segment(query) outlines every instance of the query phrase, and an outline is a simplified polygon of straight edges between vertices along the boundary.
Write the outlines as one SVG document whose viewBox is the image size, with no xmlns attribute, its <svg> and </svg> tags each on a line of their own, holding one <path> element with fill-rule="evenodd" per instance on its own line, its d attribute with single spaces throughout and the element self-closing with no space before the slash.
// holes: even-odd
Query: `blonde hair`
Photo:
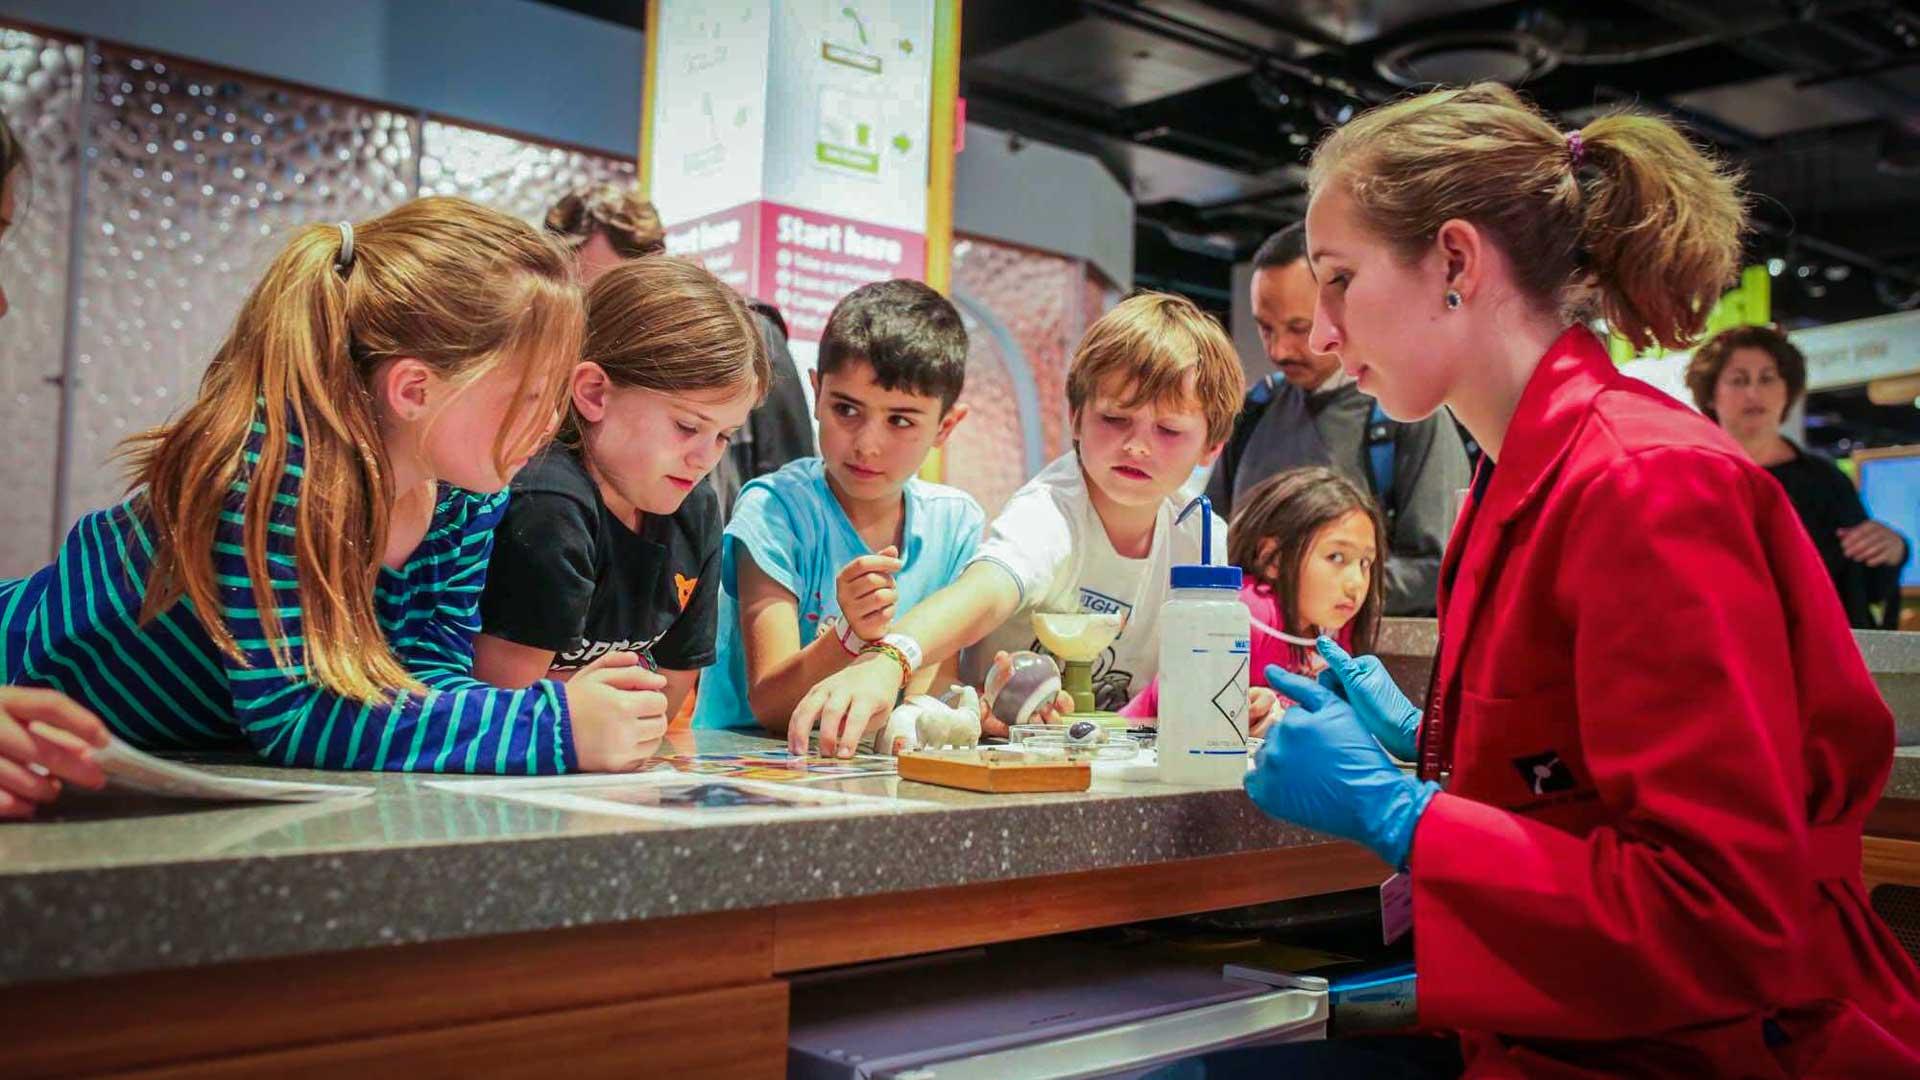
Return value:
<svg viewBox="0 0 1920 1080">
<path fill-rule="evenodd" d="M 468 384 L 503 362 L 522 363 L 521 390 L 491 449 L 500 472 L 531 448 L 508 445 L 531 408 L 556 418 L 583 332 L 583 312 L 569 257 L 558 245 L 518 219 L 458 198 L 424 198 L 352 228 L 352 259 L 343 260 L 344 231 L 333 224 L 302 227 L 264 272 L 203 376 L 198 397 L 178 418 L 122 445 L 157 540 L 140 621 L 155 619 L 183 596 L 191 601 L 216 645 L 239 660 L 242 654 L 221 612 L 212 554 L 220 519 L 235 481 L 246 480 L 243 544 L 252 593 L 276 663 L 287 664 L 286 643 L 267 568 L 267 534 L 295 431 L 304 443 L 300 495 L 293 522 L 301 624 L 309 680 L 352 700 L 386 701 L 393 690 L 423 690 L 388 648 L 376 616 L 374 591 L 389 530 L 392 470 L 378 426 L 371 376 L 384 359 L 413 357 L 455 381 Z M 246 470 L 242 454 L 256 420 L 265 427 L 257 464 Z M 536 404 L 526 399 L 535 386 L 544 391 Z"/>
<path fill-rule="evenodd" d="M 562 197 L 545 216 L 545 228 L 575 252 L 596 234 L 605 236 L 617 254 L 628 260 L 665 251 L 665 231 L 657 210 L 635 187 L 601 183 L 573 191 Z"/>
<path fill-rule="evenodd" d="M 1373 109 L 1334 132 L 1314 151 L 1308 189 L 1315 196 L 1336 182 L 1346 187 L 1364 224 L 1412 261 L 1430 246 L 1445 221 L 1463 219 L 1488 232 L 1508 256 L 1519 287 L 1537 302 L 1572 320 L 1596 314 L 1637 347 L 1684 348 L 1700 335 L 1711 309 L 1735 277 L 1747 212 L 1735 170 L 1695 146 L 1667 121 L 1624 111 L 1600 117 L 1575 132 L 1562 132 L 1515 92 L 1497 83 L 1479 83 L 1465 88 L 1434 91 Z"/>
<path fill-rule="evenodd" d="M 750 387 L 757 405 L 769 390 L 774 374 L 755 318 L 740 295 L 701 266 L 679 258 L 661 256 L 622 263 L 599 277 L 587 292 L 587 334 L 580 360 L 597 364 L 615 385 L 671 394 Z M 577 444 L 585 422 L 570 406 L 562 433 L 563 440 Z"/>
<path fill-rule="evenodd" d="M 1243 372 L 1232 344 L 1216 319 L 1182 296 L 1144 290 L 1127 298 L 1089 327 L 1073 357 L 1066 384 L 1070 408 L 1076 419 L 1094 395 L 1117 378 L 1127 394 L 1121 405 L 1129 410 L 1149 403 L 1197 406 L 1206 419 L 1209 445 L 1226 440 L 1240 408 L 1245 385 Z"/>
</svg>

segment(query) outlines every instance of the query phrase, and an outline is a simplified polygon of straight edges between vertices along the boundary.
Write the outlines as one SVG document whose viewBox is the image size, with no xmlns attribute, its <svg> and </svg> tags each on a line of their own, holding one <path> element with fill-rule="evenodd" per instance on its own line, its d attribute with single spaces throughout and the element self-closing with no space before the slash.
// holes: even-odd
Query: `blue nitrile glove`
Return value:
<svg viewBox="0 0 1920 1080">
<path fill-rule="evenodd" d="M 1416 758 L 1418 733 L 1422 714 L 1399 689 L 1379 659 L 1371 655 L 1353 658 L 1329 637 L 1318 638 L 1317 650 L 1329 666 L 1318 676 L 1320 685 L 1351 706 L 1362 724 L 1389 753 L 1402 760 L 1411 761 Z"/>
<path fill-rule="evenodd" d="M 1265 675 L 1274 690 L 1298 703 L 1272 724 L 1244 785 L 1253 801 L 1268 814 L 1302 826 L 1362 843 L 1394 868 L 1405 868 L 1417 821 L 1438 788 L 1436 783 L 1419 781 L 1402 773 L 1358 720 L 1353 708 L 1313 681 L 1270 664 Z"/>
</svg>

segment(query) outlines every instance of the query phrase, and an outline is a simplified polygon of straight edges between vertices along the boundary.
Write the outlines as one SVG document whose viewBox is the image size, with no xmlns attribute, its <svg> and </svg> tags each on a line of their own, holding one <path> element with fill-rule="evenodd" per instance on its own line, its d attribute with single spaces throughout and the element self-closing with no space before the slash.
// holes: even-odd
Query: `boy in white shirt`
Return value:
<svg viewBox="0 0 1920 1080">
<path fill-rule="evenodd" d="M 1098 704 L 1115 710 L 1157 674 L 1158 622 L 1172 564 L 1199 562 L 1202 521 L 1197 513 L 1176 529 L 1172 521 L 1187 497 L 1182 488 L 1196 467 L 1213 463 L 1230 431 L 1244 390 L 1244 377 L 1230 341 L 1216 320 L 1182 297 L 1149 292 L 1130 297 L 1091 326 L 1074 355 L 1067 386 L 1076 449 L 1054 462 L 1013 496 L 959 579 L 918 604 L 843 670 L 821 681 L 799 702 L 787 727 L 790 746 L 802 753 L 817 726 L 822 753 L 851 756 L 863 733 L 884 722 L 912 672 L 984 641 L 976 656 L 1034 647 L 1029 615 L 1036 610 L 1122 612 L 1127 618 L 1122 634 L 1095 666 Z M 1215 519 L 1213 562 L 1224 562 L 1225 527 Z M 987 734 L 1005 734 L 990 717 Z"/>
</svg>

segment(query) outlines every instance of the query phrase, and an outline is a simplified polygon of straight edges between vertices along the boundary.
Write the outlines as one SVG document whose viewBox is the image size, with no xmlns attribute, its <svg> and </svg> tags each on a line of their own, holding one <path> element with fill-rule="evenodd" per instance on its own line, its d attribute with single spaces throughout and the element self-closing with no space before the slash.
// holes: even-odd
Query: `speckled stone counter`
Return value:
<svg viewBox="0 0 1920 1080">
<path fill-rule="evenodd" d="M 1893 768 L 1886 787 L 1883 792 L 1882 799 L 1920 800 L 1920 746 L 1904 746 L 1896 749 Z"/>
<path fill-rule="evenodd" d="M 209 805 L 75 793 L 35 821 L 0 828 L 0 985 L 649 918 L 1148 864 L 1323 842 L 1317 835 L 1272 821 L 1257 811 L 1238 787 L 1209 789 L 1098 780 L 1090 793 L 984 796 L 882 777 L 831 784 L 831 789 L 899 798 L 903 812 L 751 825 L 667 826 L 618 816 L 553 809 L 426 786 L 433 777 L 296 772 L 246 765 L 209 764 L 208 768 L 237 775 L 372 785 L 377 792 L 368 799 L 316 804 Z M 701 732 L 697 750 L 728 752 L 773 744 L 724 733 Z M 689 735 L 669 752 L 697 749 Z"/>
<path fill-rule="evenodd" d="M 1867 667 L 1894 716 L 1897 745 L 1920 748 L 1920 633 L 1856 630 L 1852 633 Z M 1396 618 L 1383 620 L 1375 649 L 1404 693 L 1418 700 L 1426 693 L 1438 639 L 1438 625 L 1435 619 Z"/>
</svg>

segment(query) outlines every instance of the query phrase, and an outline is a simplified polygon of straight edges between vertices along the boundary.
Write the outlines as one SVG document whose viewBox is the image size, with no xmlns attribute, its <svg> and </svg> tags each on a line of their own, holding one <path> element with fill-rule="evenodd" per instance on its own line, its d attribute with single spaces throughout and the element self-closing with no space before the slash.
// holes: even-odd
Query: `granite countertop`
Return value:
<svg viewBox="0 0 1920 1080">
<path fill-rule="evenodd" d="M 1896 749 L 1892 771 L 1882 795 L 1882 799 L 1920 800 L 1920 746 L 1901 746 Z"/>
<path fill-rule="evenodd" d="M 370 798 L 307 804 L 194 804 L 126 794 L 69 793 L 33 822 L 0 824 L 0 964 L 0 985 L 687 914 L 1100 869 L 1319 843 L 1324 837 L 1264 817 L 1236 785 L 1212 789 L 1098 779 L 1089 793 L 986 796 L 883 777 L 803 786 L 899 798 L 899 811 L 760 824 L 666 825 L 607 813 L 553 808 L 428 786 L 454 777 L 303 772 L 251 764 L 205 764 L 228 775 L 373 786 Z M 669 752 L 735 752 L 779 745 L 726 732 L 678 733 Z"/>
<path fill-rule="evenodd" d="M 1253 808 L 1237 785 L 1210 789 L 1098 779 L 1089 793 L 986 796 L 883 777 L 803 785 L 815 789 L 898 798 L 892 812 L 758 824 L 677 826 L 595 811 L 554 808 L 430 786 L 434 781 L 476 778 L 308 772 L 204 759 L 205 768 L 228 775 L 366 785 L 376 789 L 370 798 L 307 804 L 204 804 L 125 794 L 70 793 L 33 822 L 0 824 L 0 924 L 16 931 L 0 937 L 0 985 L 735 909 L 1135 865 L 1318 843 L 1318 835 L 1271 820 Z M 725 732 L 678 733 L 664 753 L 736 752 L 779 744 Z M 1920 800 L 1920 746 L 1899 749 L 1884 797 Z"/>
</svg>

